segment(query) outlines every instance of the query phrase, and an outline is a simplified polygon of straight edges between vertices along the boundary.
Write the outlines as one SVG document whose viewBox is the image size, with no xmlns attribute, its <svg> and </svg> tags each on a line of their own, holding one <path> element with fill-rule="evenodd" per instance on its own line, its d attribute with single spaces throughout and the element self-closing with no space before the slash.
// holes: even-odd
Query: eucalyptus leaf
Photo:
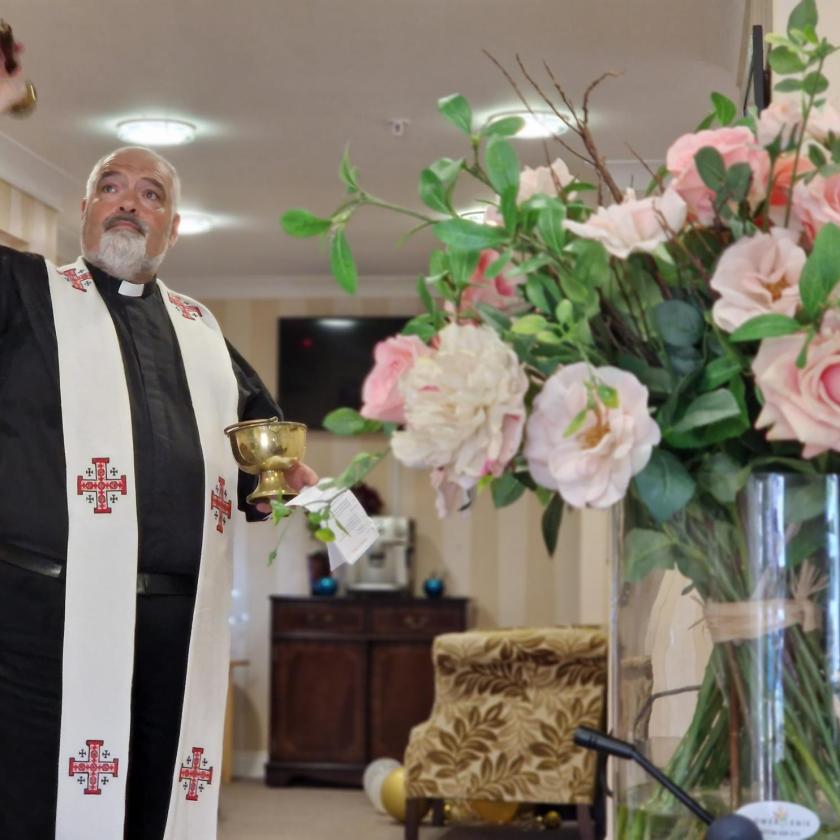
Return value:
<svg viewBox="0 0 840 840">
<path fill-rule="evenodd" d="M 801 72 L 805 70 L 806 66 L 805 62 L 799 57 L 798 51 L 784 46 L 775 46 L 769 53 L 767 60 L 772 70 L 779 75 L 789 75 Z"/>
<path fill-rule="evenodd" d="M 675 347 L 691 347 L 697 344 L 702 337 L 705 326 L 702 314 L 692 305 L 680 300 L 667 300 L 655 307 L 653 311 L 653 319 L 659 333 L 665 343 Z"/>
<path fill-rule="evenodd" d="M 816 28 L 818 20 L 818 16 L 816 0 L 801 0 L 790 13 L 787 24 L 787 34 L 792 37 L 795 31 L 802 31 L 809 27 Z"/>
<path fill-rule="evenodd" d="M 724 95 L 714 91 L 711 95 L 711 99 L 718 122 L 723 126 L 728 126 L 733 122 L 737 114 L 737 107 L 733 101 Z"/>
<path fill-rule="evenodd" d="M 562 499 L 558 493 L 554 493 L 551 498 L 543 513 L 541 521 L 541 529 L 544 543 L 548 552 L 549 556 L 553 556 L 558 542 L 560 526 L 561 527 L 564 508 L 564 504 Z"/>
<path fill-rule="evenodd" d="M 510 505 L 519 499 L 526 490 L 526 486 L 517 479 L 514 474 L 507 472 L 498 477 L 493 479 L 490 486 L 492 499 L 495 507 L 500 508 Z"/>
<path fill-rule="evenodd" d="M 633 528 L 624 536 L 624 549 L 625 581 L 632 583 L 639 582 L 656 569 L 670 569 L 674 567 L 677 555 L 677 547 L 674 541 L 664 533 L 654 530 Z"/>
<path fill-rule="evenodd" d="M 362 417 L 354 408 L 342 407 L 328 413 L 322 421 L 324 428 L 334 434 L 345 436 L 377 432 L 381 430 L 382 422 Z"/>
<path fill-rule="evenodd" d="M 713 147 L 707 145 L 696 152 L 694 158 L 698 173 L 705 184 L 716 193 L 724 186 L 726 177 L 726 166 L 723 158 L 719 151 Z"/>
<path fill-rule="evenodd" d="M 664 522 L 688 504 L 695 492 L 695 483 L 688 471 L 674 455 L 657 447 L 652 453 L 647 465 L 633 480 L 636 491 L 641 501 L 657 521 Z"/>
<path fill-rule="evenodd" d="M 698 482 L 702 488 L 722 504 L 730 504 L 735 502 L 737 495 L 743 488 L 749 476 L 751 469 L 749 465 L 745 467 L 726 453 L 716 452 L 706 458 L 697 474 Z"/>
</svg>

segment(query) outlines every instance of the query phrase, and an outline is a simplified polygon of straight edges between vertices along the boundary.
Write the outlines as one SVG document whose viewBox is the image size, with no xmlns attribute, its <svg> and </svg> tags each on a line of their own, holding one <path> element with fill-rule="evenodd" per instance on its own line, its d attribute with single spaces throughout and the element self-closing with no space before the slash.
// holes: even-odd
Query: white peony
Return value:
<svg viewBox="0 0 840 840">
<path fill-rule="evenodd" d="M 582 362 L 561 368 L 550 377 L 535 400 L 527 426 L 527 437 L 524 452 L 531 475 L 541 486 L 558 491 L 566 502 L 575 507 L 605 508 L 622 499 L 632 477 L 642 470 L 649 461 L 653 447 L 659 443 L 661 430 L 649 414 L 647 389 L 631 374 L 613 367 L 594 368 Z M 607 406 L 597 390 L 598 383 L 614 390 L 615 396 L 612 407 Z M 578 428 L 572 423 L 582 415 L 584 419 Z"/>
<path fill-rule="evenodd" d="M 390 444 L 397 459 L 408 466 L 433 469 L 432 482 L 437 492 L 438 512 L 442 515 L 464 505 L 467 493 L 485 474 L 499 475 L 518 450 L 522 436 L 525 417 L 524 396 L 528 386 L 528 379 L 514 351 L 489 327 L 470 324 L 450 324 L 438 334 L 439 343 L 433 355 L 419 357 L 399 383 L 404 397 L 405 429 L 394 433 Z"/>
<path fill-rule="evenodd" d="M 622 203 L 600 208 L 584 223 L 566 220 L 564 226 L 580 237 L 601 242 L 609 253 L 624 260 L 633 252 L 651 252 L 681 230 L 685 223 L 687 215 L 687 205 L 675 190 L 667 189 L 663 195 L 637 199 L 633 190 L 629 188 Z"/>
</svg>

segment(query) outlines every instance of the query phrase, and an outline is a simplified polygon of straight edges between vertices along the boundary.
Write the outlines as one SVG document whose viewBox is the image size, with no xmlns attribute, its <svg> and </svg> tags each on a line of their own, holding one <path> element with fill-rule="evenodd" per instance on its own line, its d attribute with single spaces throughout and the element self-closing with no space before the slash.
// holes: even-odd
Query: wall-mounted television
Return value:
<svg viewBox="0 0 840 840">
<path fill-rule="evenodd" d="M 343 406 L 359 409 L 362 383 L 373 364 L 373 349 L 378 342 L 400 332 L 410 318 L 403 317 L 285 317 L 278 319 L 278 401 L 287 419 L 302 422 L 312 429 L 320 429 L 324 418 L 330 411 Z"/>
</svg>

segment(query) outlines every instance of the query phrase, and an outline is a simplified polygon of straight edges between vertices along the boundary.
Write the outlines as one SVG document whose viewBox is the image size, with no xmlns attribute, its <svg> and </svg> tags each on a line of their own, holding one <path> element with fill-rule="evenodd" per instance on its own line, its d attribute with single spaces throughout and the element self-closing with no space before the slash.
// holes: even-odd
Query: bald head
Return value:
<svg viewBox="0 0 840 840">
<path fill-rule="evenodd" d="M 98 160 L 92 169 L 86 183 L 85 198 L 89 199 L 96 186 L 99 175 L 111 160 L 125 153 L 141 154 L 154 161 L 160 169 L 167 173 L 171 183 L 171 195 L 173 212 L 177 212 L 180 201 L 181 188 L 179 175 L 173 164 L 157 152 L 147 147 L 139 146 L 125 146 L 108 153 Z"/>
</svg>

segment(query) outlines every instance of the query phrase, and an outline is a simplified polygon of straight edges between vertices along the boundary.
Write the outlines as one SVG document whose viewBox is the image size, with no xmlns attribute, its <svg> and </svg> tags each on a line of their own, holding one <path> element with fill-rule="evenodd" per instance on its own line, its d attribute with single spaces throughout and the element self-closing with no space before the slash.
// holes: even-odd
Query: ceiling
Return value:
<svg viewBox="0 0 840 840">
<path fill-rule="evenodd" d="M 29 119 L 0 121 L 0 175 L 61 209 L 60 256 L 76 256 L 78 204 L 92 162 L 119 144 L 113 128 L 121 118 L 164 115 L 189 119 L 200 128 L 194 144 L 160 150 L 176 164 L 183 181 L 182 207 L 217 215 L 221 222 L 211 234 L 182 238 L 168 257 L 162 273 L 172 286 L 200 296 L 270 295 L 283 284 L 322 284 L 329 271 L 325 250 L 314 241 L 292 241 L 279 230 L 278 217 L 286 208 L 303 207 L 327 216 L 343 199 L 337 166 L 347 143 L 366 190 L 390 201 L 417 207 L 416 184 L 420 169 L 439 156 L 459 157 L 467 151 L 462 136 L 436 113 L 437 98 L 456 91 L 468 97 L 477 113 L 516 107 L 515 92 L 482 51 L 487 50 L 513 72 L 516 53 L 547 88 L 543 59 L 577 101 L 590 81 L 608 69 L 623 73 L 600 87 L 594 99 L 592 123 L 606 158 L 615 161 L 623 181 L 640 172 L 626 143 L 648 160 L 661 161 L 668 144 L 706 113 L 708 92 L 716 89 L 734 97 L 743 56 L 746 0 L 431 0 L 411 3 L 400 0 L 241 0 L 237 3 L 203 0 L 145 0 L 141 3 L 93 0 L 6 0 L 2 13 L 26 48 L 23 68 L 39 88 L 40 106 Z M 370 208 L 353 219 L 348 232 L 363 276 L 403 278 L 422 272 L 432 241 L 419 236 L 399 248 L 395 243 L 411 225 Z M 546 157 L 541 142 L 520 140 L 516 146 L 524 163 L 541 164 Z M 466 186 L 456 196 L 458 206 L 469 207 L 479 194 Z M 408 120 L 401 137 L 392 133 L 392 119 Z"/>
</svg>

